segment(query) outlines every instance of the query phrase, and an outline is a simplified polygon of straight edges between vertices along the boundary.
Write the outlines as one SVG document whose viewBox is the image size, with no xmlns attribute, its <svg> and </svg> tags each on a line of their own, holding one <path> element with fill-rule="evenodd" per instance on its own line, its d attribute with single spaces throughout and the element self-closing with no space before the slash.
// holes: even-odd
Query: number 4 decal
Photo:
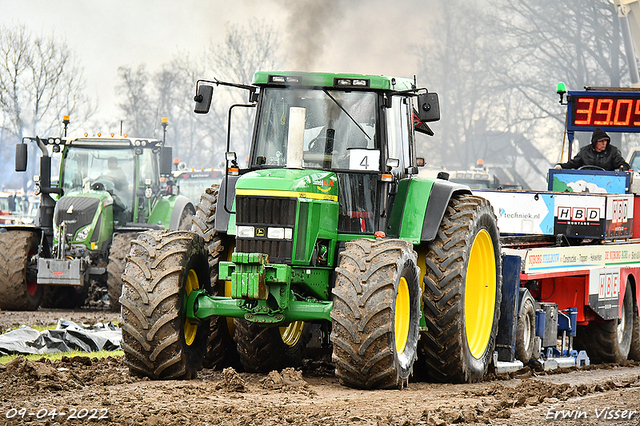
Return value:
<svg viewBox="0 0 640 426">
<path fill-rule="evenodd" d="M 356 149 L 349 149 L 349 170 L 356 170 L 379 171 L 380 154 L 380 150 Z"/>
</svg>

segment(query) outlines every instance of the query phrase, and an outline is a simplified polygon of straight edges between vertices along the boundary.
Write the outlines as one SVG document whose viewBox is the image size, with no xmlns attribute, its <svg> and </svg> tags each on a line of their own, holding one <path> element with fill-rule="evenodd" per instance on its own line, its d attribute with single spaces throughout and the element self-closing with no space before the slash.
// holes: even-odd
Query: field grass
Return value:
<svg viewBox="0 0 640 426">
<path fill-rule="evenodd" d="M 40 331 L 51 330 L 56 329 L 57 325 L 53 325 L 41 326 L 36 325 L 32 326 L 28 326 L 33 329 L 42 332 Z M 20 328 L 20 326 L 16 326 L 9 329 L 8 329 L 1 333 L 0 334 L 2 334 L 6 333 L 10 331 L 16 330 Z"/>
<path fill-rule="evenodd" d="M 118 357 L 125 355 L 121 349 L 116 351 L 109 351 L 87 352 L 76 351 L 68 352 L 61 352 L 53 354 L 35 354 L 23 355 L 17 354 L 0 356 L 0 364 L 6 364 L 12 361 L 19 356 L 23 356 L 25 359 L 35 361 L 44 358 L 48 359 L 52 361 L 61 359 L 64 356 L 70 357 L 79 356 L 94 358 L 104 358 L 109 356 Z"/>
</svg>

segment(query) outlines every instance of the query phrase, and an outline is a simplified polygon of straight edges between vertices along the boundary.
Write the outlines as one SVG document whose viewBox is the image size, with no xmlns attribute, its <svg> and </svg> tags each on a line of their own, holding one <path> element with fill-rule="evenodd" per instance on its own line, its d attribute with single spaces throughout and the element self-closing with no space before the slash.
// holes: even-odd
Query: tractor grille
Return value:
<svg viewBox="0 0 640 426">
<path fill-rule="evenodd" d="M 293 235 L 296 213 L 296 198 L 283 198 L 236 195 L 236 224 L 240 226 L 245 225 L 254 227 L 256 231 L 254 238 L 236 238 L 236 252 L 243 253 L 263 253 L 268 254 L 270 263 L 290 263 L 292 258 L 293 239 L 272 239 L 266 238 L 270 227 L 291 229 Z"/>
<path fill-rule="evenodd" d="M 100 200 L 96 198 L 84 197 L 63 197 L 57 202 L 54 213 L 54 224 L 61 227 L 62 221 L 66 222 L 66 233 L 68 240 L 74 236 L 79 229 L 87 225 L 91 224 L 98 208 Z"/>
</svg>

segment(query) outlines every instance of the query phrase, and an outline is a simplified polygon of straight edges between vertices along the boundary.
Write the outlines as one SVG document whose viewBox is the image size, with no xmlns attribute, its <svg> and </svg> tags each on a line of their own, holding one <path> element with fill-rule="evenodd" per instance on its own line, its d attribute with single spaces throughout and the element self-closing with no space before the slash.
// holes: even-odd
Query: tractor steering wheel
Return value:
<svg viewBox="0 0 640 426">
<path fill-rule="evenodd" d="M 599 166 L 591 165 L 584 165 L 580 167 L 579 166 L 578 170 L 596 170 L 605 171 L 605 169 Z"/>
</svg>

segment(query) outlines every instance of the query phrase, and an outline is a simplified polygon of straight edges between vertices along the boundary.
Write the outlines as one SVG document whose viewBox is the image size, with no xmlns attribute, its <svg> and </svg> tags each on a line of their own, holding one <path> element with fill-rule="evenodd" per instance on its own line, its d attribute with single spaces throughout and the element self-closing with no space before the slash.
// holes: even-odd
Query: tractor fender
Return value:
<svg viewBox="0 0 640 426">
<path fill-rule="evenodd" d="M 518 317 L 522 316 L 524 303 L 528 299 L 530 299 L 534 308 L 534 311 L 537 311 L 539 308 L 537 303 L 527 288 L 520 287 L 519 289 L 518 304 Z"/>
<path fill-rule="evenodd" d="M 437 179 L 433 183 L 428 197 L 420 239 L 421 242 L 429 242 L 434 240 L 450 200 L 453 195 L 464 194 L 471 194 L 471 190 L 467 186 L 451 182 L 447 180 Z"/>
<path fill-rule="evenodd" d="M 220 183 L 220 185 L 215 215 L 214 230 L 220 232 L 227 233 L 231 219 L 231 214 L 236 213 L 234 212 L 235 206 L 234 207 L 236 188 L 236 184 L 240 176 L 226 175 Z M 235 217 L 233 221 L 233 226 L 235 226 Z"/>
<path fill-rule="evenodd" d="M 173 206 L 170 223 L 170 230 L 177 230 L 179 226 L 180 220 L 185 209 L 190 206 L 191 210 L 195 215 L 195 207 L 188 197 L 178 195 L 175 202 Z"/>
<path fill-rule="evenodd" d="M 182 213 L 189 204 L 195 212 L 195 208 L 192 202 L 185 196 L 178 195 L 174 196 L 164 197 L 158 200 L 154 206 L 152 211 L 148 219 L 148 224 L 161 224 L 166 229 L 177 229 Z"/>
</svg>

